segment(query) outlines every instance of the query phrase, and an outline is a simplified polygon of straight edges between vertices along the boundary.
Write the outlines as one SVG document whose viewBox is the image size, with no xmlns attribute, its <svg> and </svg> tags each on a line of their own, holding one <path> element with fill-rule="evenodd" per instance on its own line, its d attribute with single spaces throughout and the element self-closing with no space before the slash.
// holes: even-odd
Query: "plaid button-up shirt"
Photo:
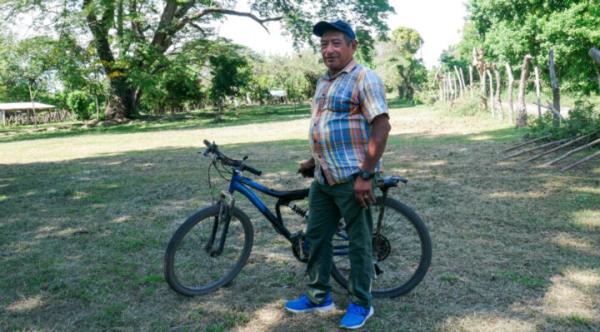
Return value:
<svg viewBox="0 0 600 332">
<path fill-rule="evenodd" d="M 375 73 L 352 60 L 340 73 L 332 77 L 328 73 L 320 78 L 317 84 L 316 91 L 312 104 L 312 113 L 310 125 L 309 136 L 311 151 L 316 164 L 315 177 L 319 183 L 324 184 L 326 179 L 329 185 L 347 182 L 359 171 L 364 160 L 370 135 L 371 128 L 370 124 L 374 118 L 388 112 L 383 83 Z M 381 161 L 378 161 L 375 171 L 380 171 Z"/>
</svg>

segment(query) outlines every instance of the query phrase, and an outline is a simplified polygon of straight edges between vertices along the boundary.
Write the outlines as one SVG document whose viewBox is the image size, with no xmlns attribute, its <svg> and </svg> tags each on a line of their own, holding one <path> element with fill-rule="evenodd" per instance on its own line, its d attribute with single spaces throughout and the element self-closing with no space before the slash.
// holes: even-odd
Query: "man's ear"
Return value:
<svg viewBox="0 0 600 332">
<path fill-rule="evenodd" d="M 356 40 L 352 40 L 351 45 L 352 50 L 355 51 L 356 51 L 358 44 L 357 40 L 355 39 Z"/>
</svg>

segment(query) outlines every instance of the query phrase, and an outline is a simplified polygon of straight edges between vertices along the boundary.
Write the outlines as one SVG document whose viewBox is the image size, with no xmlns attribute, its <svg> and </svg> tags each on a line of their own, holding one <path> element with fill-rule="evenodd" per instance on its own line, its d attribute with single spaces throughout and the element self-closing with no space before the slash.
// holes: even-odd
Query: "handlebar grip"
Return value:
<svg viewBox="0 0 600 332">
<path fill-rule="evenodd" d="M 244 165 L 244 169 L 255 175 L 260 176 L 261 176 L 262 173 L 263 172 L 250 166 Z"/>
<path fill-rule="evenodd" d="M 203 141 L 206 146 L 207 147 L 211 148 L 209 147 L 211 147 L 211 143 L 207 140 L 205 138 Z"/>
</svg>

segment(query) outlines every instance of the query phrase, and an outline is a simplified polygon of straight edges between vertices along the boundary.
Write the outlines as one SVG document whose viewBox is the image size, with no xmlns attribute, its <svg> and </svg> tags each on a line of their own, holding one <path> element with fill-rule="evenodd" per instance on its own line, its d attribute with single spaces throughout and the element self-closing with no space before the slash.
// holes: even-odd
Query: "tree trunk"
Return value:
<svg viewBox="0 0 600 332">
<path fill-rule="evenodd" d="M 553 98 L 553 107 L 555 111 L 553 114 L 553 126 L 557 128 L 560 124 L 560 91 L 557 78 L 556 76 L 554 60 L 554 53 L 553 49 L 550 49 L 549 54 L 549 68 Z"/>
<path fill-rule="evenodd" d="M 541 109 L 541 102 L 540 87 L 539 70 L 538 66 L 536 66 L 534 67 L 535 79 L 536 97 L 538 109 L 538 118 L 541 118 L 542 114 Z"/>
<path fill-rule="evenodd" d="M 493 116 L 495 116 L 496 110 L 495 104 L 494 101 L 494 92 L 493 79 L 490 70 L 486 70 L 487 77 L 489 81 L 489 96 L 488 100 L 490 101 L 491 111 Z"/>
<path fill-rule="evenodd" d="M 485 54 L 483 49 L 479 48 L 478 50 L 473 49 L 473 53 L 474 63 L 477 67 L 480 79 L 480 108 L 486 110 L 487 110 L 486 84 L 486 74 L 485 72 L 486 68 L 486 64 L 484 58 Z"/>
<path fill-rule="evenodd" d="M 508 81 L 507 86 L 508 90 L 507 90 L 509 109 L 509 120 L 512 124 L 513 123 L 514 115 L 513 94 L 514 79 L 511 67 L 507 62 L 505 65 Z"/>
<path fill-rule="evenodd" d="M 466 93 L 466 83 L 464 73 L 461 67 L 460 69 L 459 67 L 459 71 L 461 80 L 463 87 L 463 91 L 464 89 Z"/>
<path fill-rule="evenodd" d="M 469 66 L 469 85 L 470 97 L 473 97 L 473 91 L 472 87 L 473 83 L 473 71 L 472 66 Z"/>
<path fill-rule="evenodd" d="M 499 111 L 501 115 L 502 119 L 504 119 L 504 116 L 502 104 L 500 96 L 501 89 L 499 88 L 501 87 L 500 74 L 498 70 L 497 70 L 495 65 L 494 70 L 494 72 L 496 80 L 496 81 L 495 102 Z"/>
<path fill-rule="evenodd" d="M 517 106 L 517 127 L 525 127 L 527 124 L 527 112 L 525 99 L 525 95 L 526 87 L 529 75 L 529 66 L 532 58 L 529 54 L 524 57 L 523 63 L 521 69 L 521 75 L 519 85 L 519 90 Z"/>
<path fill-rule="evenodd" d="M 109 97 L 105 111 L 105 115 L 107 119 L 112 119 L 118 122 L 120 122 L 126 119 L 130 118 L 136 114 L 137 105 L 139 100 L 139 96 L 133 87 L 128 83 L 124 77 L 118 77 L 110 80 L 110 90 Z"/>
<path fill-rule="evenodd" d="M 96 120 L 99 120 L 99 104 L 98 95 L 96 94 L 94 94 L 95 100 L 96 117 Z"/>
<path fill-rule="evenodd" d="M 452 74 L 450 73 L 449 72 L 448 77 L 451 85 L 452 93 L 452 100 L 454 100 L 457 98 L 458 92 L 457 88 L 456 83 Z"/>
<path fill-rule="evenodd" d="M 440 75 L 439 71 L 436 75 L 436 79 L 438 83 L 439 91 L 439 100 L 441 101 L 445 100 L 445 93 L 444 89 L 443 80 L 439 75 Z"/>
<path fill-rule="evenodd" d="M 462 77 L 460 77 L 460 72 L 459 72 L 457 67 L 455 65 L 454 67 L 454 71 L 456 74 L 456 79 L 458 80 L 458 84 L 460 88 L 460 96 L 462 97 L 464 93 L 465 90 L 464 89 L 465 85 L 462 80 Z"/>
<path fill-rule="evenodd" d="M 28 86 L 30 98 L 30 103 L 31 101 L 33 115 L 34 127 L 38 128 L 37 127 L 37 116 L 34 102 L 35 94 L 32 89 L 32 84 L 30 83 L 29 82 Z"/>
</svg>

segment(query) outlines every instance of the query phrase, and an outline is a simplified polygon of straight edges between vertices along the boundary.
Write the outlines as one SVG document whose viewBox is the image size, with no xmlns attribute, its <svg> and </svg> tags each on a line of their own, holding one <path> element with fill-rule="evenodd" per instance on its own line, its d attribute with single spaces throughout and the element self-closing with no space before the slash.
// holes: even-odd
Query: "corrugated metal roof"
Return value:
<svg viewBox="0 0 600 332">
<path fill-rule="evenodd" d="M 20 102 L 18 103 L 0 103 L 0 110 L 8 111 L 9 110 L 31 110 L 32 108 L 39 109 L 48 109 L 55 108 L 55 106 L 36 102 L 33 103 L 33 108 L 31 102 Z"/>
</svg>

